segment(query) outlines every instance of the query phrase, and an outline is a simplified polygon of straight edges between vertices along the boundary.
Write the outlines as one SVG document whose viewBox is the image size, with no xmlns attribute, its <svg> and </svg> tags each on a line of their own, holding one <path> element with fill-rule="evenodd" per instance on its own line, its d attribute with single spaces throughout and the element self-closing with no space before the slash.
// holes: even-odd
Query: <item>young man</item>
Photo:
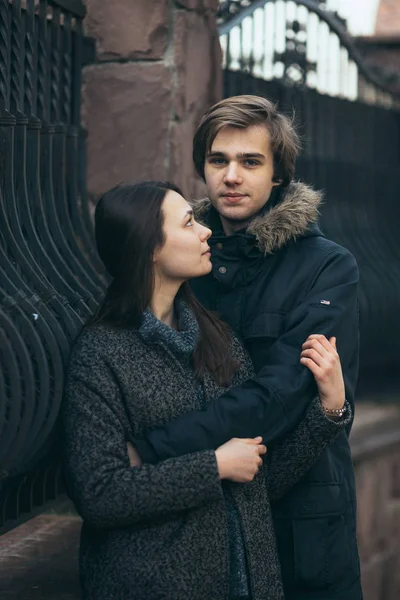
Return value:
<svg viewBox="0 0 400 600">
<path fill-rule="evenodd" d="M 293 182 L 295 162 L 299 148 L 298 139 L 290 121 L 267 100 L 256 96 L 239 96 L 220 101 L 205 114 L 195 134 L 193 155 L 196 169 L 207 185 L 209 198 L 196 206 L 197 217 L 214 231 L 209 241 L 212 251 L 213 272 L 194 282 L 193 287 L 199 299 L 207 308 L 217 310 L 244 341 L 257 371 L 256 377 L 209 404 L 205 410 L 188 414 L 148 434 L 145 439 L 135 440 L 137 449 L 144 462 L 155 462 L 186 453 L 215 448 L 232 437 L 262 436 L 266 446 L 272 446 L 299 423 L 306 408 L 317 392 L 311 372 L 299 361 L 303 341 L 312 333 L 336 337 L 345 377 L 347 399 L 353 405 L 358 366 L 357 264 L 348 251 L 325 238 L 316 225 L 321 195 L 303 184 Z M 347 434 L 340 434 L 300 483 L 272 507 L 286 600 L 360 600 L 362 596 L 355 528 L 356 505 L 354 476 Z M 310 357 L 320 343 L 317 335 L 306 347 Z"/>
</svg>

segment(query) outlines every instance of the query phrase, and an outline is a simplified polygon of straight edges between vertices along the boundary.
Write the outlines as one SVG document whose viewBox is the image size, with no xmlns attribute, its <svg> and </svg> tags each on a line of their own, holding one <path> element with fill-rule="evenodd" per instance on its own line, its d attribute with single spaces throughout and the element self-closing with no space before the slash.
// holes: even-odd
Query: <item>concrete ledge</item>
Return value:
<svg viewBox="0 0 400 600">
<path fill-rule="evenodd" d="M 71 516 L 41 515 L 2 536 L 0 542 L 1 599 L 19 600 L 78 600 L 80 596 L 78 570 L 78 552 L 81 523 L 79 518 Z"/>
<path fill-rule="evenodd" d="M 361 563 L 364 600 L 399 600 L 400 596 L 400 406 L 394 403 L 395 399 L 391 397 L 376 399 L 372 398 L 369 402 L 357 404 L 355 421 L 350 441 L 355 469 L 357 492 L 357 532 Z"/>
<path fill-rule="evenodd" d="M 353 460 L 355 464 L 360 461 L 368 459 L 369 456 L 389 452 L 392 447 L 400 444 L 400 406 L 392 403 L 386 404 L 371 401 L 369 402 L 356 404 L 356 415 L 350 439 Z"/>
</svg>

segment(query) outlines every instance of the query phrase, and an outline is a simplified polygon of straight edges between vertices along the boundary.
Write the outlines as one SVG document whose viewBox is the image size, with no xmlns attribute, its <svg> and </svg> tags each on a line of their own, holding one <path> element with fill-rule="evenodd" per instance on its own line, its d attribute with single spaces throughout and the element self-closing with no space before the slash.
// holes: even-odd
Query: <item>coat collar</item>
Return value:
<svg viewBox="0 0 400 600">
<path fill-rule="evenodd" d="M 252 220 L 244 232 L 255 237 L 258 248 L 264 255 L 275 252 L 284 246 L 290 241 L 294 241 L 316 228 L 316 224 L 319 214 L 319 207 L 322 201 L 322 193 L 314 190 L 309 186 L 300 182 L 293 182 L 283 190 L 279 199 L 271 208 L 266 204 L 266 209 Z M 214 229 L 216 222 L 220 224 L 219 218 L 209 199 L 207 198 L 193 203 L 196 218 L 200 221 L 209 225 Z"/>
</svg>

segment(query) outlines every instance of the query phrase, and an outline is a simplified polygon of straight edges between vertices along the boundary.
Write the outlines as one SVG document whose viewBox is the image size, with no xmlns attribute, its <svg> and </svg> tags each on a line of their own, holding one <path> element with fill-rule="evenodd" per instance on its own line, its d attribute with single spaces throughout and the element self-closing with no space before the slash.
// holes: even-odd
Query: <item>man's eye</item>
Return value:
<svg viewBox="0 0 400 600">
<path fill-rule="evenodd" d="M 219 165 L 225 164 L 225 159 L 221 158 L 212 158 L 211 160 L 210 158 L 210 163 L 214 164 Z"/>
<path fill-rule="evenodd" d="M 245 162 L 246 165 L 249 166 L 256 166 L 260 163 L 258 161 L 251 159 L 247 159 Z"/>
</svg>

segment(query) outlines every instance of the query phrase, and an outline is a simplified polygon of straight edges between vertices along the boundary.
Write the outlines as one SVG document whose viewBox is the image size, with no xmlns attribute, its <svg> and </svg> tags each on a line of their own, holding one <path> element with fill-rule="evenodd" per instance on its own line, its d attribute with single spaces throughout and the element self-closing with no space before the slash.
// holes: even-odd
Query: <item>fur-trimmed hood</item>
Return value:
<svg viewBox="0 0 400 600">
<path fill-rule="evenodd" d="M 306 233 L 307 229 L 318 221 L 319 213 L 319 207 L 322 201 L 322 193 L 301 182 L 293 182 L 283 191 L 281 200 L 269 210 L 255 217 L 246 228 L 247 233 L 255 236 L 259 249 L 265 254 L 273 253 L 281 248 L 291 240 L 295 240 Z M 196 218 L 203 223 L 208 224 L 211 205 L 210 199 L 206 198 L 193 203 Z"/>
</svg>

